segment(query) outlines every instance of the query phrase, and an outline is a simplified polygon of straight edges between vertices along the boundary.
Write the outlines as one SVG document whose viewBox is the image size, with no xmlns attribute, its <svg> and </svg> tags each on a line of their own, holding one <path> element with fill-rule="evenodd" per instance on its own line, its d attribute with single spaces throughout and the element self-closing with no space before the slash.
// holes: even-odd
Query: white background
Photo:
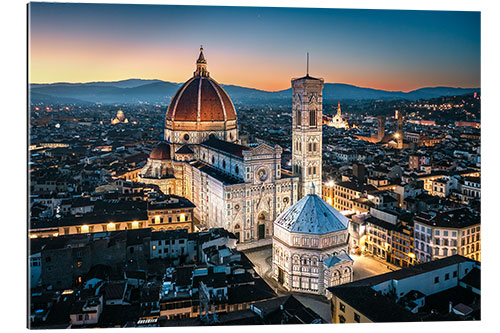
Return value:
<svg viewBox="0 0 500 333">
<path fill-rule="evenodd" d="M 499 72 L 500 14 L 497 1 L 445 1 L 441 0 L 397 1 L 378 0 L 374 1 L 345 1 L 263 0 L 217 1 L 213 0 L 199 1 L 125 1 L 94 1 L 88 0 L 83 2 L 212 5 L 228 5 L 300 7 L 387 9 L 452 10 L 481 11 L 481 40 L 482 150 L 482 322 L 458 322 L 430 323 L 297 326 L 260 326 L 189 328 L 168 328 L 180 332 L 232 332 L 236 330 L 243 332 L 251 332 L 256 329 L 271 332 L 279 329 L 296 332 L 307 330 L 327 332 L 382 332 L 390 330 L 403 330 L 409 332 L 441 330 L 459 332 L 499 331 L 500 324 L 498 291 L 499 263 L 497 246 L 500 218 L 496 209 L 499 189 L 498 173 L 499 115 L 500 111 Z M 0 45 L 1 65 L 0 87 L 1 136 L 0 156 L 1 174 L 0 191 L 1 195 L 0 234 L 1 257 L 0 290 L 0 330 L 7 332 L 25 330 L 27 313 L 27 283 L 26 279 L 27 247 L 27 104 L 27 4 L 24 0 L 5 1 L 1 2 L 0 18 L 1 34 Z M 140 332 L 152 332 L 152 329 L 139 329 Z M 51 2 L 79 2 L 68 0 Z"/>
</svg>

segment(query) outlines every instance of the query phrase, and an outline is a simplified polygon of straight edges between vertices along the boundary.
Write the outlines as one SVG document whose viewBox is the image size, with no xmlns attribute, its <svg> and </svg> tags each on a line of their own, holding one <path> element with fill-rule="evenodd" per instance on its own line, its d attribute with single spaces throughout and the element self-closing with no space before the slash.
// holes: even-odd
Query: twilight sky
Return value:
<svg viewBox="0 0 500 333">
<path fill-rule="evenodd" d="M 379 89 L 408 91 L 428 86 L 480 87 L 480 12 L 470 12 L 334 9 L 181 6 L 30 3 L 30 83 L 109 81 L 132 78 L 159 79 L 182 83 L 192 76 L 201 43 L 204 47 L 209 71 L 212 77 L 220 83 L 238 85 L 267 90 L 280 90 L 290 87 L 290 78 L 305 75 L 306 65 L 306 52 L 310 52 L 310 75 L 324 78 L 326 82 L 344 83 Z"/>
</svg>

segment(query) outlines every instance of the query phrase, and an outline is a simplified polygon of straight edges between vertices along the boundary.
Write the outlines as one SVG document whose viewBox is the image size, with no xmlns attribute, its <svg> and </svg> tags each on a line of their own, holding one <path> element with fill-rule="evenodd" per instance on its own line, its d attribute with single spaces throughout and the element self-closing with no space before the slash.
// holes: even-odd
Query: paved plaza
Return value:
<svg viewBox="0 0 500 333">
<path fill-rule="evenodd" d="M 272 245 L 267 245 L 262 247 L 244 251 L 245 254 L 254 265 L 256 271 L 275 291 L 280 296 L 289 295 L 293 293 L 283 288 L 279 283 L 272 278 Z M 354 280 L 358 280 L 392 271 L 395 268 L 371 256 L 366 256 L 350 255 L 354 262 L 353 268 Z M 305 305 L 309 307 L 321 316 L 326 322 L 331 322 L 330 304 L 326 298 L 322 296 L 293 292 L 294 296 Z"/>
</svg>

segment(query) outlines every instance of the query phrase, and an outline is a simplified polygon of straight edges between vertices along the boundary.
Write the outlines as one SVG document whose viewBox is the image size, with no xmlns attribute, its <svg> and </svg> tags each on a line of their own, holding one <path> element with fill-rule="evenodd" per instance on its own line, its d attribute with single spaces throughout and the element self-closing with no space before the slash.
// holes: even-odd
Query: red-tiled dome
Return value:
<svg viewBox="0 0 500 333">
<path fill-rule="evenodd" d="M 171 149 L 169 144 L 164 142 L 160 142 L 151 152 L 149 158 L 157 160 L 170 160 L 171 158 Z"/>
<path fill-rule="evenodd" d="M 167 121 L 180 122 L 184 121 L 195 122 L 204 122 L 221 121 L 236 120 L 236 111 L 228 95 L 218 83 L 210 77 L 207 70 L 206 61 L 203 55 L 203 50 L 201 49 L 200 56 L 197 61 L 197 69 L 193 77 L 186 82 L 176 93 L 172 99 L 168 107 L 166 117 Z"/>
</svg>

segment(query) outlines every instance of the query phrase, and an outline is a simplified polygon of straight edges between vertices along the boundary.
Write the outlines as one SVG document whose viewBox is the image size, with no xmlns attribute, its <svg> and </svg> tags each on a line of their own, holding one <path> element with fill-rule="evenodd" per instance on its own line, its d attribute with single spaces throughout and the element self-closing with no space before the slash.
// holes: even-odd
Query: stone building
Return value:
<svg viewBox="0 0 500 333">
<path fill-rule="evenodd" d="M 310 77 L 308 72 L 306 76 L 292 80 L 292 94 L 293 98 L 292 119 L 292 166 L 294 175 L 299 176 L 299 198 L 307 194 L 310 184 L 313 183 L 317 194 L 321 195 L 322 177 L 322 92 L 324 84 L 324 80 L 319 78 Z"/>
<path fill-rule="evenodd" d="M 273 277 L 288 290 L 292 291 L 317 294 L 328 296 L 326 288 L 352 281 L 353 275 L 352 265 L 353 261 L 348 255 L 349 245 L 348 219 L 315 194 L 314 185 L 311 184 L 310 193 L 304 197 L 278 217 L 274 223 L 273 250 Z"/>
<path fill-rule="evenodd" d="M 341 109 L 340 102 L 338 102 L 337 112 L 335 116 L 333 117 L 332 118 L 328 124 L 328 126 L 338 128 L 343 128 L 345 129 L 349 127 L 347 121 L 344 120 L 341 113 Z"/>
<path fill-rule="evenodd" d="M 194 75 L 176 92 L 169 105 L 166 114 L 164 140 L 152 151 L 147 163 L 139 174 L 139 182 L 157 184 L 164 194 L 173 194 L 187 198 L 195 205 L 193 220 L 202 227 L 211 228 L 220 227 L 234 233 L 240 242 L 250 243 L 261 240 L 259 244 L 271 242 L 272 230 L 272 223 L 281 212 L 300 199 L 298 185 L 303 174 L 293 175 L 281 168 L 282 147 L 263 144 L 253 147 L 239 144 L 236 110 L 227 93 L 210 75 L 207 69 L 207 62 L 201 48 Z M 314 121 L 315 153 L 303 157 L 305 163 L 311 162 L 314 155 L 315 172 L 319 187 L 321 183 L 321 93 L 322 81 L 308 77 L 300 94 L 304 100 L 303 105 L 314 105 Z M 310 97 L 308 92 L 314 87 L 314 99 L 306 101 Z M 304 140 L 304 153 L 306 148 Z"/>
</svg>

